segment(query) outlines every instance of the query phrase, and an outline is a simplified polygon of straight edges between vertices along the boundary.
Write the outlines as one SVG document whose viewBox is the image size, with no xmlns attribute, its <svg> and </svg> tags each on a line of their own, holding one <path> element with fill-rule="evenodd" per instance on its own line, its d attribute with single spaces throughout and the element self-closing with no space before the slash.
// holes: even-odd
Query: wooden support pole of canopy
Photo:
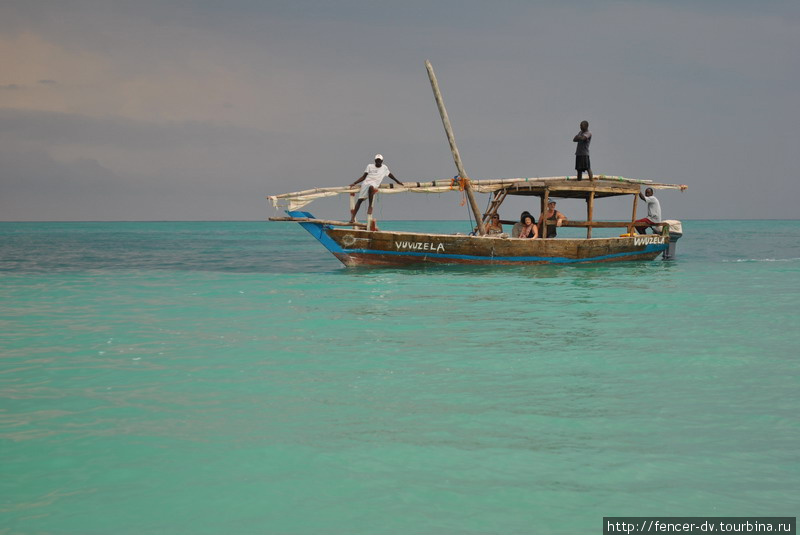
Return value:
<svg viewBox="0 0 800 535">
<path fill-rule="evenodd" d="M 541 198 L 541 202 L 540 202 L 542 215 L 546 214 L 547 210 L 547 206 L 549 201 L 549 189 L 545 187 L 544 193 Z M 545 238 L 547 235 L 547 228 L 548 224 L 546 219 L 541 218 L 539 222 L 541 226 L 540 238 Z"/>
<path fill-rule="evenodd" d="M 587 228 L 587 239 L 590 239 L 592 236 L 592 228 L 591 224 L 593 221 L 593 215 L 594 205 L 595 193 L 596 192 L 592 191 L 587 199 L 587 221 L 590 225 Z"/>
<path fill-rule="evenodd" d="M 426 66 L 431 84 L 440 114 L 448 139 L 455 164 L 460 177 L 464 182 L 464 189 L 468 198 L 480 235 L 484 235 L 486 233 L 480 210 L 469 182 L 469 178 L 464 169 L 456 143 L 448 115 L 444 105 L 443 99 L 430 61 L 426 60 Z"/>
<path fill-rule="evenodd" d="M 633 196 L 633 200 L 632 217 L 630 226 L 628 228 L 628 232 L 631 234 L 635 233 L 634 232 L 634 227 L 636 219 L 636 212 L 637 206 L 638 194 L 634 194 Z"/>
</svg>

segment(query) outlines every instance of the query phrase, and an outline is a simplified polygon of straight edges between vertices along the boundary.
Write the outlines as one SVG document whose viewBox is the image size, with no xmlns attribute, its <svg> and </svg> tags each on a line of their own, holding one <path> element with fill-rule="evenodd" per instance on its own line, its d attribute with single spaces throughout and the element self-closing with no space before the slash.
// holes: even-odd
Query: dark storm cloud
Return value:
<svg viewBox="0 0 800 535">
<path fill-rule="evenodd" d="M 46 70 L 28 78 L 0 79 L 5 99 L 29 93 L 16 84 L 35 84 L 46 97 L 40 109 L 28 103 L 0 106 L 0 143 L 24 156 L 5 155 L 2 180 L 43 175 L 90 191 L 74 205 L 90 214 L 92 190 L 145 199 L 152 187 L 151 203 L 142 203 L 141 218 L 205 217 L 215 206 L 214 218 L 257 219 L 266 215 L 261 199 L 266 194 L 349 183 L 359 175 L 371 154 L 382 152 L 400 179 L 445 178 L 455 173 L 423 67 L 425 58 L 434 62 L 468 172 L 475 178 L 560 175 L 572 172 L 573 137 L 579 121 L 587 118 L 595 135 L 592 157 L 598 172 L 690 184 L 687 194 L 664 193 L 665 211 L 678 218 L 797 217 L 793 199 L 800 195 L 793 165 L 794 141 L 788 134 L 800 118 L 795 91 L 800 79 L 800 11 L 798 2 L 691 1 L 595 2 L 500 2 L 248 1 L 199 1 L 117 3 L 95 1 L 19 3 L 0 7 L 0 36 L 39 35 L 79 59 L 95 58 L 100 76 L 90 84 Z M 384 217 L 464 217 L 457 202 L 437 205 L 394 197 L 383 200 Z M 167 119 L 149 106 L 170 90 L 174 77 L 187 98 L 179 119 Z M 170 209 L 165 191 L 181 191 L 185 196 Z M 82 181 L 88 176 L 104 186 L 87 187 Z M 37 172 L 33 166 L 37 157 L 48 164 Z M 203 206 L 202 214 L 192 217 L 191 206 Z M 327 215 L 336 215 L 342 206 L 334 204 Z"/>
<path fill-rule="evenodd" d="M 269 133 L 253 128 L 220 125 L 201 122 L 156 123 L 132 120 L 119 117 L 90 117 L 85 115 L 33 110 L 0 109 L 0 139 L 41 144 L 45 146 L 70 145 L 84 145 L 96 147 L 116 147 L 128 150 L 159 151 L 189 146 L 207 149 L 228 145 L 257 149 L 267 143 L 278 143 L 280 132 Z"/>
</svg>

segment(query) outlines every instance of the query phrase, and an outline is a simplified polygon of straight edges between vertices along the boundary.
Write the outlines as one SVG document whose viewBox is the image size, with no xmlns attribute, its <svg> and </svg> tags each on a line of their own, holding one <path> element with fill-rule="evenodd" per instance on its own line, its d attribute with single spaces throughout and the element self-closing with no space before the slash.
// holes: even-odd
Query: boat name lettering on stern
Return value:
<svg viewBox="0 0 800 535">
<path fill-rule="evenodd" d="M 431 242 L 416 242 L 400 241 L 395 243 L 397 250 L 418 250 L 440 252 L 444 252 L 445 248 L 443 243 L 436 244 Z"/>
<path fill-rule="evenodd" d="M 661 244 L 665 244 L 665 237 L 661 236 L 649 236 L 645 237 L 634 237 L 634 245 L 640 245 Z"/>
</svg>

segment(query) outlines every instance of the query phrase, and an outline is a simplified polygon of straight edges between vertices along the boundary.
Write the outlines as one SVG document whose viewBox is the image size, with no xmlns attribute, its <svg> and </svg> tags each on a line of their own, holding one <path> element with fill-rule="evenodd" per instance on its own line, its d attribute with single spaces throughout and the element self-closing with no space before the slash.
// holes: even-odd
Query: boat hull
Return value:
<svg viewBox="0 0 800 535">
<path fill-rule="evenodd" d="M 389 266 L 427 264 L 518 265 L 559 264 L 627 261 L 651 261 L 666 250 L 669 244 L 669 236 L 653 235 L 641 235 L 626 237 L 583 239 L 560 238 L 548 239 L 525 239 L 385 231 L 371 231 L 337 228 L 316 223 L 300 223 L 346 266 Z"/>
</svg>

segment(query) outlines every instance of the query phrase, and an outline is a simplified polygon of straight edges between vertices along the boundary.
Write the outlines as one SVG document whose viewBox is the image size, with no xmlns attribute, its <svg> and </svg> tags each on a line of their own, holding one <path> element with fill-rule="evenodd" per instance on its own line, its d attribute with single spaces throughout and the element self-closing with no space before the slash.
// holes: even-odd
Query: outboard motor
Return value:
<svg viewBox="0 0 800 535">
<path fill-rule="evenodd" d="M 676 242 L 683 236 L 681 222 L 677 220 L 664 220 L 665 225 L 662 230 L 663 233 L 668 233 L 670 239 L 669 241 L 668 248 L 662 254 L 664 260 L 671 260 L 675 258 Z"/>
</svg>

